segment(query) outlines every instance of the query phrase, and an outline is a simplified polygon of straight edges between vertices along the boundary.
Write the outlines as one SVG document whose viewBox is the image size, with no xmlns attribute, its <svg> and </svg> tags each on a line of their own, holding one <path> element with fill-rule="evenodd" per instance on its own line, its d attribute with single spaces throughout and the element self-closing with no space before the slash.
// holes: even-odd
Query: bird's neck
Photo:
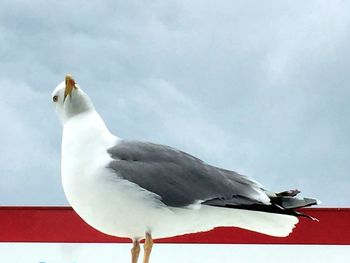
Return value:
<svg viewBox="0 0 350 263">
<path fill-rule="evenodd" d="M 91 110 L 75 116 L 69 119 L 64 125 L 63 130 L 62 147 L 70 148 L 74 145 L 80 147 L 84 146 L 83 148 L 89 147 L 93 147 L 97 143 L 106 147 L 113 145 L 119 139 L 111 133 L 106 126 L 104 122 L 98 113 L 94 110 Z"/>
</svg>

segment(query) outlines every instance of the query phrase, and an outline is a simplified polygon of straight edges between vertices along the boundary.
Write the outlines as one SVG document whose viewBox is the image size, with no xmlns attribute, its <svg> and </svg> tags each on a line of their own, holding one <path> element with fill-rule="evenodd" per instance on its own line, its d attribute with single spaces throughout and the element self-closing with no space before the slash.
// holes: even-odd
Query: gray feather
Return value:
<svg viewBox="0 0 350 263">
<path fill-rule="evenodd" d="M 218 168 L 207 164 L 197 158 L 186 153 L 167 146 L 150 143 L 121 140 L 114 147 L 107 149 L 113 160 L 109 166 L 118 176 L 134 183 L 147 190 L 160 196 L 162 202 L 168 206 L 179 207 L 187 206 L 199 202 L 208 202 L 209 205 L 211 199 L 216 204 L 231 204 L 235 205 L 246 204 L 263 204 L 257 197 L 262 194 L 265 195 L 261 185 L 246 177 L 235 172 Z"/>
</svg>

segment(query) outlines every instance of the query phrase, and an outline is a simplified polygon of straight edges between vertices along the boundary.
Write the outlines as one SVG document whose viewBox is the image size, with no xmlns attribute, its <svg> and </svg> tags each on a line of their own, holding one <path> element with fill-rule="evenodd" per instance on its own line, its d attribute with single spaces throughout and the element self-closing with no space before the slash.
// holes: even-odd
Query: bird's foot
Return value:
<svg viewBox="0 0 350 263">
<path fill-rule="evenodd" d="M 131 250 L 131 252 L 132 258 L 131 263 L 137 263 L 140 251 L 140 245 L 138 240 L 134 240 L 133 242 L 133 246 Z"/>
<path fill-rule="evenodd" d="M 153 241 L 151 235 L 148 233 L 146 233 L 146 236 L 144 244 L 144 254 L 143 263 L 149 263 L 150 256 L 152 249 L 153 245 Z"/>
</svg>

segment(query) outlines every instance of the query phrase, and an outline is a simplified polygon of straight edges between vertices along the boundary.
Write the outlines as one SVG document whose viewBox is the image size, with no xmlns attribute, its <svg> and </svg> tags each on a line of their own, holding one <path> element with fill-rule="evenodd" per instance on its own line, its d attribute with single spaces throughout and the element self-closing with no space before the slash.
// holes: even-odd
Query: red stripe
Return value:
<svg viewBox="0 0 350 263">
<path fill-rule="evenodd" d="M 98 243 L 103 242 L 113 242 L 120 243 L 131 242 L 127 239 L 117 238 L 103 234 L 95 230 L 81 220 L 79 216 L 69 207 L 0 207 L 0 242 L 94 242 Z M 221 227 L 211 231 L 201 233 L 184 235 L 177 237 L 161 239 L 156 242 L 161 243 L 200 243 L 233 244 L 323 244 L 350 245 L 350 208 L 309 208 L 302 211 L 319 219 L 321 222 L 316 222 L 306 219 L 300 217 L 300 222 L 289 237 L 283 238 L 276 238 L 236 228 L 227 228 Z"/>
</svg>

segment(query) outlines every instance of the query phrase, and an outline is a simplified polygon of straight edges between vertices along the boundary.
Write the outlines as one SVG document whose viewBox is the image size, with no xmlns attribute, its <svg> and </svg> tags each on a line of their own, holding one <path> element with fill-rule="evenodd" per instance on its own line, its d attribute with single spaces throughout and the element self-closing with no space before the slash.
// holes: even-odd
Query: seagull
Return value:
<svg viewBox="0 0 350 263">
<path fill-rule="evenodd" d="M 291 190 L 277 193 L 266 189 L 258 182 L 236 172 L 213 166 L 189 154 L 171 147 L 153 143 L 121 139 L 111 133 L 96 110 L 90 98 L 77 84 L 73 77 L 68 74 L 63 82 L 56 87 L 52 94 L 52 102 L 63 127 L 61 157 L 61 173 L 63 188 L 68 201 L 75 211 L 87 224 L 108 235 L 130 238 L 133 244 L 131 251 L 131 263 L 137 263 L 140 251 L 140 241 L 144 241 L 144 263 L 149 263 L 154 239 L 206 231 L 222 226 L 241 228 L 276 237 L 284 237 L 289 235 L 297 223 L 300 216 L 312 218 L 294 209 L 319 204 L 315 198 L 297 198 L 298 190 Z"/>
</svg>

